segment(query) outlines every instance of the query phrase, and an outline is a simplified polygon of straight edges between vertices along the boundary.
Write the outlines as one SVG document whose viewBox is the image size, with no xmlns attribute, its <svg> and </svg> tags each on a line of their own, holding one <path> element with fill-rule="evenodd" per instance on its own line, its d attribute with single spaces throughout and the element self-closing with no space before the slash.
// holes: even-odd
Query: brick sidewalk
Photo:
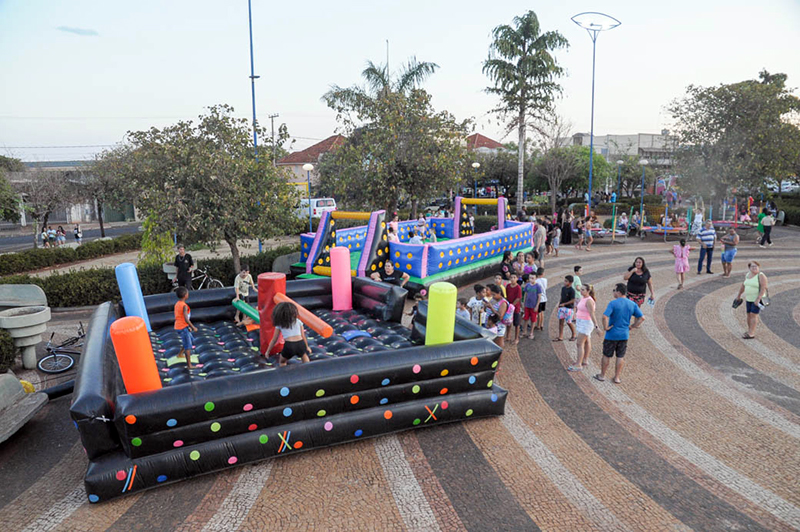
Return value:
<svg viewBox="0 0 800 532">
<path fill-rule="evenodd" d="M 172 530 L 354 530 L 795 530 L 800 528 L 800 446 L 800 307 L 796 296 L 800 283 L 800 235 L 793 231 L 777 231 L 775 247 L 765 250 L 748 243 L 740 247 L 731 279 L 689 272 L 684 290 L 676 291 L 670 243 L 648 241 L 616 246 L 596 243 L 591 254 L 563 246 L 560 259 L 547 259 L 546 270 L 550 288 L 545 331 L 505 349 L 497 379 L 510 393 L 504 417 L 433 427 L 285 457 L 206 476 L 98 505 L 88 505 L 81 483 L 87 462 L 67 414 L 69 399 L 55 400 L 0 449 L 0 522 L 16 530 L 124 530 L 137 529 Z M 559 327 L 554 314 L 562 278 L 578 263 L 584 267 L 583 284 L 595 284 L 600 318 L 614 287 L 637 255 L 645 257 L 653 275 L 657 304 L 644 307 L 645 326 L 631 333 L 622 384 L 592 380 L 601 362 L 601 337 L 594 336 L 589 368 L 571 374 L 564 369 L 575 360 L 574 342 L 551 342 Z M 729 306 L 752 259 L 759 261 L 770 280 L 772 303 L 764 313 L 755 340 L 741 340 L 744 313 Z"/>
</svg>

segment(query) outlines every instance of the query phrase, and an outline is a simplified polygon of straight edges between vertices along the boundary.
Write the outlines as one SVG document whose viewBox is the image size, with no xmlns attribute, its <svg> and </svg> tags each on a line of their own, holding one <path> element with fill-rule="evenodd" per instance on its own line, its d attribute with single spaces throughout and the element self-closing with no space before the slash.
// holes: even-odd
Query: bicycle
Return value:
<svg viewBox="0 0 800 532">
<path fill-rule="evenodd" d="M 192 276 L 191 283 L 194 290 L 194 281 L 201 280 L 198 290 L 206 289 L 222 288 L 224 287 L 223 283 L 219 280 L 211 276 L 208 272 L 208 267 L 194 269 Z M 178 288 L 178 281 L 176 277 L 173 281 L 173 289 Z"/>
<path fill-rule="evenodd" d="M 80 356 L 85 334 L 85 330 L 82 322 L 79 322 L 78 334 L 66 340 L 59 345 L 53 346 L 52 343 L 55 333 L 53 332 L 45 348 L 48 354 L 38 361 L 37 365 L 40 370 L 46 373 L 51 374 L 61 373 L 72 368 L 75 362 L 75 357 Z"/>
</svg>

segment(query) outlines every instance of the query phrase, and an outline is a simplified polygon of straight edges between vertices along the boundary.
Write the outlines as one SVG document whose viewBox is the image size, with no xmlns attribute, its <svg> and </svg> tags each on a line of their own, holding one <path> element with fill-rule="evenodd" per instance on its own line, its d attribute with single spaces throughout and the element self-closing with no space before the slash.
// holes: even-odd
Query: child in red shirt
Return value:
<svg viewBox="0 0 800 532">
<path fill-rule="evenodd" d="M 513 344 L 518 344 L 519 339 L 520 321 L 520 314 L 522 294 L 522 288 L 518 283 L 518 277 L 517 273 L 510 273 L 510 282 L 506 286 L 506 300 L 514 306 L 513 327 L 514 337 L 513 342 L 511 339 L 512 327 L 507 327 L 506 338 Z"/>
</svg>

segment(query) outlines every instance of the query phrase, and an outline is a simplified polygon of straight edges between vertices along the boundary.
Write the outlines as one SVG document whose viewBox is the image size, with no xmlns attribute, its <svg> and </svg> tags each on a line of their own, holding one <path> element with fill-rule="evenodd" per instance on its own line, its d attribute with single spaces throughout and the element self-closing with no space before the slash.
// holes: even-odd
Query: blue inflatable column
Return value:
<svg viewBox="0 0 800 532">
<path fill-rule="evenodd" d="M 144 301 L 136 267 L 131 263 L 122 263 L 115 267 L 115 273 L 126 316 L 137 316 L 143 319 L 145 323 L 148 333 L 152 330 Z"/>
</svg>

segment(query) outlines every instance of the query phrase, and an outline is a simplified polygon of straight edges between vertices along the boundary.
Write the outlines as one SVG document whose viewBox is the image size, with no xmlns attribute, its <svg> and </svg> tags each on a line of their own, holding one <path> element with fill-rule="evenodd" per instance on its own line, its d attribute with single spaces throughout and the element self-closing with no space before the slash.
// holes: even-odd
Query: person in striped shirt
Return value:
<svg viewBox="0 0 800 532">
<path fill-rule="evenodd" d="M 697 235 L 697 239 L 700 243 L 700 251 L 697 274 L 701 274 L 704 259 L 707 257 L 707 265 L 706 272 L 709 274 L 714 274 L 711 270 L 712 259 L 713 251 L 716 240 L 716 233 L 711 220 L 705 222 L 704 228 Z"/>
</svg>

